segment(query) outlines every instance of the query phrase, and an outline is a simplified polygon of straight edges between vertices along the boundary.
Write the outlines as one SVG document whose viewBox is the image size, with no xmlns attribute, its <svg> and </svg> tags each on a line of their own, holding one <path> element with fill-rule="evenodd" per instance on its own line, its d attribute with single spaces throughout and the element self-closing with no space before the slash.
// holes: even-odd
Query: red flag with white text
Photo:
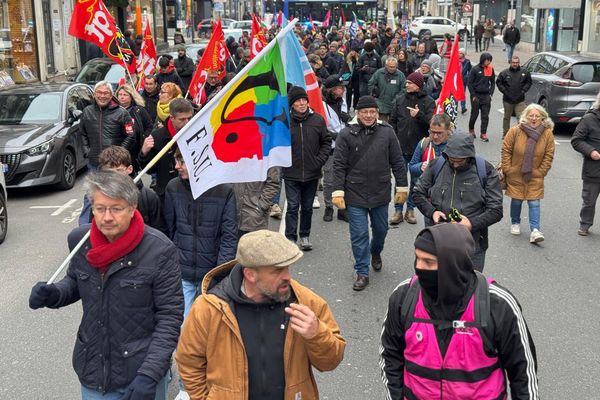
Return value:
<svg viewBox="0 0 600 400">
<path fill-rule="evenodd" d="M 260 20 L 257 16 L 253 14 L 252 19 L 252 25 L 250 45 L 250 49 L 251 59 L 255 57 L 267 44 L 267 41 L 263 31 L 261 28 L 261 24 Z"/>
<path fill-rule="evenodd" d="M 143 40 L 137 60 L 138 84 L 138 90 L 144 89 L 144 77 L 152 74 L 156 71 L 157 56 L 149 21 L 146 16 L 146 26 L 144 32 Z"/>
<path fill-rule="evenodd" d="M 328 28 L 330 24 L 331 12 L 331 10 L 329 9 L 326 14 L 322 24 L 323 29 L 324 28 Z"/>
<path fill-rule="evenodd" d="M 454 123 L 458 115 L 458 102 L 464 100 L 465 100 L 465 93 L 463 84 L 461 67 L 458 55 L 458 48 L 459 46 L 458 37 L 456 34 L 447 70 L 439 97 L 436 106 L 435 114 L 446 113 Z"/>
<path fill-rule="evenodd" d="M 189 86 L 189 93 L 194 103 L 198 105 L 202 104 L 202 99 L 208 71 L 218 71 L 218 75 L 221 80 L 226 76 L 226 62 L 230 55 L 226 45 L 220 18 L 217 23 L 213 23 L 213 33 L 201 59 L 195 71 Z"/>
<path fill-rule="evenodd" d="M 82 40 L 91 42 L 98 46 L 107 56 L 123 66 L 131 73 L 135 73 L 136 69 L 136 59 L 134 54 L 125 40 L 123 35 L 116 26 L 113 18 L 104 4 L 101 0 L 76 0 L 74 6 L 68 32 L 69 34 Z"/>
</svg>

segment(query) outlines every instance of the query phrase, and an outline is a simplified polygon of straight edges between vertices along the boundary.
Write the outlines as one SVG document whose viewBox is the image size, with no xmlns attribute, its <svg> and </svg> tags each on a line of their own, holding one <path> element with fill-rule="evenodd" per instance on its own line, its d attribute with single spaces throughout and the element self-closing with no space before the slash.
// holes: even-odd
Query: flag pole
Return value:
<svg viewBox="0 0 600 400">
<path fill-rule="evenodd" d="M 276 44 L 278 39 L 282 37 L 294 28 L 297 17 L 280 31 L 275 38 L 264 47 L 239 73 L 242 75 L 259 63 L 267 52 L 271 50 Z M 170 140 L 134 179 L 134 183 L 137 183 L 142 177 L 146 173 L 166 154 L 186 130 L 184 127 Z M 89 230 L 69 254 L 52 276 L 47 282 L 47 284 L 53 283 L 90 236 Z M 231 80 L 227 85 L 202 108 L 185 126 L 190 126 L 206 112 L 214 102 L 218 101 L 237 81 Z"/>
</svg>

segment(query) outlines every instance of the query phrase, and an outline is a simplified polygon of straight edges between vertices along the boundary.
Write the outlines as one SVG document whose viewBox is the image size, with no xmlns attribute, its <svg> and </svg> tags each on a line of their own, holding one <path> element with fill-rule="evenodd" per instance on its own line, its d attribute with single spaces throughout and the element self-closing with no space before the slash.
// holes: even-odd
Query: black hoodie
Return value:
<svg viewBox="0 0 600 400">
<path fill-rule="evenodd" d="M 496 79 L 495 72 L 492 67 L 492 72 L 490 76 L 485 76 L 483 63 L 487 60 L 492 61 L 492 54 L 485 52 L 481 54 L 479 64 L 473 67 L 470 72 L 468 78 L 468 86 L 470 94 L 473 97 L 493 96 L 495 88 L 495 81 Z"/>
<path fill-rule="evenodd" d="M 485 352 L 491 357 L 498 357 L 510 383 L 511 399 L 539 399 L 537 383 L 537 366 L 535 346 L 523 317 L 520 305 L 509 291 L 496 283 L 492 283 L 489 288 L 490 296 L 490 325 L 483 330 Z M 442 224 L 427 228 L 433 235 L 438 261 L 438 300 L 433 303 L 424 291 L 423 302 L 431 318 L 445 319 L 449 316 L 456 320 L 464 311 L 470 298 L 475 291 L 477 281 L 469 255 L 474 245 L 467 230 L 458 224 Z M 404 398 L 404 357 L 405 345 L 404 333 L 406 328 L 405 321 L 401 320 L 402 306 L 411 282 L 407 279 L 397 287 L 390 297 L 381 335 L 380 364 L 388 398 L 397 399 Z M 444 356 L 454 333 L 453 328 L 435 332 L 441 354 Z"/>
<path fill-rule="evenodd" d="M 488 248 L 488 227 L 502 219 L 503 215 L 502 193 L 497 173 L 493 165 L 485 161 L 486 174 L 485 187 L 483 187 L 478 175 L 475 158 L 475 150 L 473 139 L 470 135 L 455 133 L 448 139 L 447 146 L 443 153 L 444 158 L 468 158 L 466 166 L 456 171 L 450 163 L 446 161 L 435 177 L 432 167 L 427 168 L 421 176 L 413 191 L 413 197 L 415 204 L 425 217 L 431 219 L 435 211 L 441 211 L 447 215 L 452 208 L 456 208 L 461 214 L 467 216 L 472 225 L 472 234 L 475 241 L 484 250 Z"/>
</svg>

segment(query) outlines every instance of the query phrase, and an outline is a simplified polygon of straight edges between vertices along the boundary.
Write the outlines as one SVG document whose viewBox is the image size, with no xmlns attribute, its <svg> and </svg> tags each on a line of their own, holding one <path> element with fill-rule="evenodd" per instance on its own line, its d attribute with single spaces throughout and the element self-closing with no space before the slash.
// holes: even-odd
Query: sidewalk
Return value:
<svg viewBox="0 0 600 400">
<path fill-rule="evenodd" d="M 499 35 L 494 38 L 495 43 L 490 43 L 488 51 L 493 57 L 492 64 L 497 74 L 509 66 L 507 54 L 504 50 L 505 46 L 502 40 L 502 36 Z M 475 52 L 475 44 L 474 39 L 472 43 L 467 42 L 466 53 L 466 57 L 471 60 L 472 65 L 478 64 L 481 52 Z M 512 54 L 520 57 L 521 65 L 531 58 L 531 57 L 537 53 L 530 51 L 522 50 L 520 45 Z M 461 47 L 463 47 L 463 42 L 461 42 Z"/>
</svg>

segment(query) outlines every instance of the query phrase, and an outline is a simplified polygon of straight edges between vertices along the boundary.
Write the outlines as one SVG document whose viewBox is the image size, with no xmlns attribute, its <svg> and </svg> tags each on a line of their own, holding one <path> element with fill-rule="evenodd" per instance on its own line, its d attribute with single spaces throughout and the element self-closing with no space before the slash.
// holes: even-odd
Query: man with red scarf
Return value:
<svg viewBox="0 0 600 400">
<path fill-rule="evenodd" d="M 82 400 L 98 398 L 129 400 L 166 399 L 168 386 L 171 355 L 176 346 L 183 317 L 184 302 L 176 247 L 159 231 L 145 225 L 137 207 L 139 190 L 131 178 L 115 171 L 100 171 L 87 177 L 87 196 L 91 201 L 94 218 L 91 225 L 83 225 L 71 232 L 68 238 L 69 248 L 73 249 L 90 229 L 90 237 L 72 258 L 66 277 L 54 284 L 38 283 L 33 287 L 28 304 L 33 310 L 43 307 L 58 308 L 82 301 L 83 314 L 74 349 L 73 365 L 81 384 Z"/>
</svg>

